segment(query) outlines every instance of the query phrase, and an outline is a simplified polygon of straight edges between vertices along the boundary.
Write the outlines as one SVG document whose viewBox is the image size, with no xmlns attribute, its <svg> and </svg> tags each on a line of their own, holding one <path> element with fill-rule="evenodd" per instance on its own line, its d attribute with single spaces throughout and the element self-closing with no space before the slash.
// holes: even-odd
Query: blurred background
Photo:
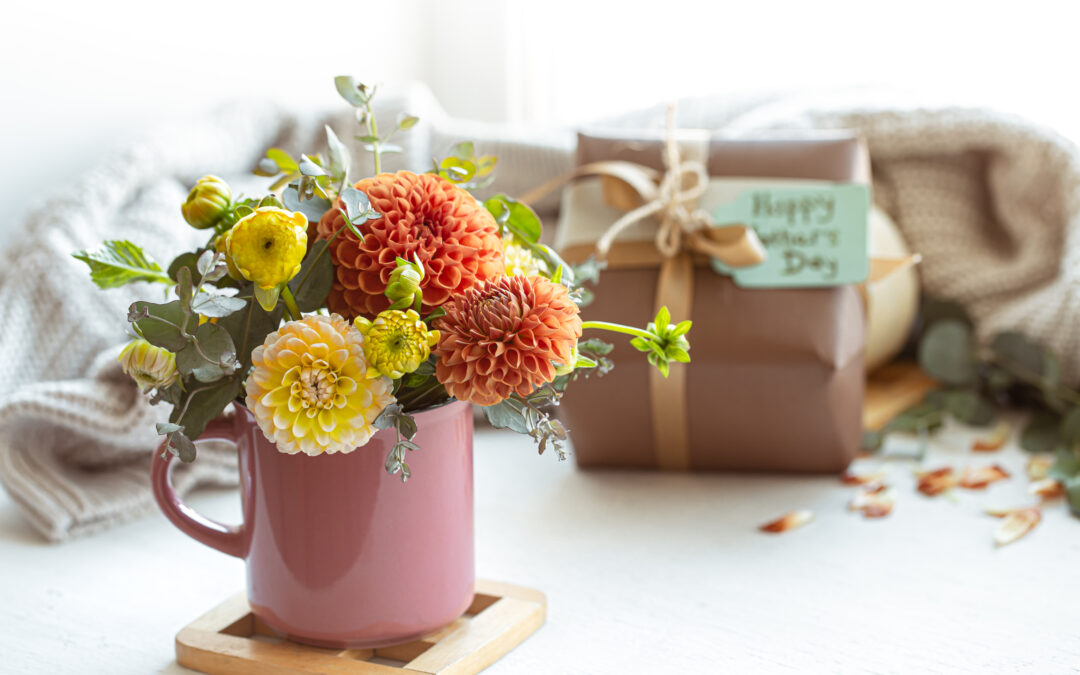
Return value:
<svg viewBox="0 0 1080 675">
<path fill-rule="evenodd" d="M 933 94 L 949 103 L 987 105 L 1020 113 L 1076 139 L 1080 134 L 1080 96 L 1076 84 L 1077 9 L 1070 2 L 1027 1 L 1021 13 L 1014 4 L 914 0 L 902 4 L 828 0 L 821 2 L 624 2 L 481 0 L 454 3 L 402 0 L 393 3 L 326 0 L 315 5 L 278 1 L 157 3 L 107 0 L 93 3 L 55 0 L 47 3 L 16 3 L 6 7 L 4 39 L 0 41 L 0 81 L 4 101 L 0 143 L 8 160 L 0 168 L 0 243 L 30 209 L 95 163 L 102 153 L 125 144 L 150 125 L 202 114 L 233 98 L 258 98 L 292 107 L 341 108 L 330 79 L 345 72 L 367 82 L 427 84 L 451 116 L 539 127 L 566 126 L 678 97 L 740 91 L 888 85 Z"/>
</svg>

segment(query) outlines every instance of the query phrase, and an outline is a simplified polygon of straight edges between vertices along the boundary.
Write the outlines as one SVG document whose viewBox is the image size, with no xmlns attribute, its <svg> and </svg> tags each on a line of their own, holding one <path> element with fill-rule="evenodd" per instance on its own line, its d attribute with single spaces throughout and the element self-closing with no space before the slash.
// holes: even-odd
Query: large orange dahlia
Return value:
<svg viewBox="0 0 1080 675">
<path fill-rule="evenodd" d="M 568 364 L 583 329 L 578 307 L 569 297 L 566 287 L 541 277 L 513 276 L 489 281 L 452 298 L 444 307 L 447 314 L 437 321 L 441 336 L 437 349 L 436 377 L 455 398 L 486 406 L 501 402 L 515 392 L 523 396 L 530 394 L 536 387 L 556 378 L 556 364 Z"/>
<path fill-rule="evenodd" d="M 394 174 L 381 174 L 358 182 L 354 187 L 367 195 L 372 207 L 383 215 L 357 227 L 364 236 L 363 243 L 347 228 L 331 245 L 330 252 L 335 271 L 335 279 L 328 301 L 329 310 L 350 318 L 361 316 L 372 317 L 390 306 L 384 292 L 398 256 L 411 261 L 416 254 L 426 272 L 421 285 L 425 307 L 429 309 L 442 305 L 452 296 L 475 286 L 479 282 L 503 275 L 503 245 L 499 235 L 499 228 L 491 214 L 467 192 L 438 176 L 400 171 Z M 337 207 L 325 212 L 318 225 L 318 239 L 328 239 L 345 224 Z"/>
</svg>

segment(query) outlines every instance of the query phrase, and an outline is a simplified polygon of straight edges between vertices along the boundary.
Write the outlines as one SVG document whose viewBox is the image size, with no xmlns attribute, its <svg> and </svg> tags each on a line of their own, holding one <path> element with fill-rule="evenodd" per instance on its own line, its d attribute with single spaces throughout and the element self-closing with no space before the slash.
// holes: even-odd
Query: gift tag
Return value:
<svg viewBox="0 0 1080 675">
<path fill-rule="evenodd" d="M 863 283 L 869 275 L 869 241 L 868 232 L 869 190 L 864 184 L 820 183 L 811 187 L 761 186 L 741 190 L 733 201 L 715 207 L 713 214 L 717 225 L 743 224 L 754 229 L 766 249 L 766 261 L 753 267 L 734 269 L 714 259 L 712 266 L 718 272 L 730 275 L 738 286 L 750 288 L 817 287 Z"/>
</svg>

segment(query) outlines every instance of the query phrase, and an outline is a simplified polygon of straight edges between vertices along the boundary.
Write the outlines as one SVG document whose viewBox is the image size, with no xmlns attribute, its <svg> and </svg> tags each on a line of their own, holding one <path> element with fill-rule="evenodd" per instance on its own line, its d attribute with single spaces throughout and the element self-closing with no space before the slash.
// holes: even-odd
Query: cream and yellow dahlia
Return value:
<svg viewBox="0 0 1080 675">
<path fill-rule="evenodd" d="M 167 350 L 154 346 L 144 339 L 135 339 L 128 343 L 121 352 L 118 359 L 122 369 L 125 373 L 134 379 L 141 391 L 146 391 L 155 388 L 162 389 L 170 386 L 176 381 L 177 373 L 174 354 Z"/>
<path fill-rule="evenodd" d="M 416 370 L 430 356 L 431 348 L 437 344 L 440 336 L 439 330 L 429 330 L 415 310 L 384 310 L 373 321 L 359 316 L 355 321 L 356 328 L 364 335 L 364 351 L 368 364 L 367 377 L 372 378 L 382 376 L 397 379 Z"/>
<path fill-rule="evenodd" d="M 225 244 L 227 259 L 243 277 L 264 289 L 270 289 L 289 281 L 298 273 L 307 250 L 307 220 L 304 214 L 274 207 L 259 207 L 252 213 L 240 219 L 228 232 Z"/>
<path fill-rule="evenodd" d="M 312 315 L 284 324 L 279 330 L 268 335 L 263 345 L 256 347 L 252 354 L 253 371 L 246 381 L 247 403 L 263 433 L 283 452 L 290 454 L 301 452 L 311 455 L 340 452 L 347 453 L 367 443 L 376 430 L 372 422 L 393 401 L 391 380 L 385 377 L 368 378 L 362 333 L 337 314 L 328 316 Z"/>
<path fill-rule="evenodd" d="M 504 239 L 504 252 L 505 272 L 506 276 L 523 276 L 527 277 L 544 275 L 545 271 L 543 263 L 537 259 L 528 248 L 517 244 L 508 239 Z"/>
</svg>

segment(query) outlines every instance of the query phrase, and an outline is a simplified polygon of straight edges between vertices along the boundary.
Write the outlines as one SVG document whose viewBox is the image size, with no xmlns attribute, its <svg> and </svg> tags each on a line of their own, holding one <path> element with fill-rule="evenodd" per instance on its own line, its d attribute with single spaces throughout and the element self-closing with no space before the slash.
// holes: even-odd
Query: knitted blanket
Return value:
<svg viewBox="0 0 1080 675">
<path fill-rule="evenodd" d="M 9 317 L 0 343 L 0 480 L 34 526 L 47 538 L 57 542 L 145 514 L 154 507 L 147 477 L 150 456 L 157 444 L 153 423 L 167 416 L 168 409 L 150 407 L 115 363 L 119 347 L 126 341 L 124 316 L 131 301 L 162 290 L 139 285 L 103 292 L 91 285 L 85 267 L 70 257 L 72 251 L 96 246 L 103 239 L 132 239 L 165 264 L 175 251 L 195 246 L 200 235 L 184 225 L 178 210 L 188 187 L 204 172 L 221 175 L 237 190 L 252 194 L 266 187 L 249 173 L 265 150 L 276 145 L 296 153 L 325 147 L 322 125 L 329 122 L 343 139 L 352 137 L 350 117 L 301 114 L 268 107 L 233 106 L 199 122 L 163 128 L 108 159 L 23 224 L 0 254 L 0 302 Z M 875 199 L 896 221 L 924 261 L 920 272 L 926 291 L 967 303 L 982 335 L 1018 327 L 1061 354 L 1064 378 L 1075 383 L 1080 377 L 1080 205 L 1080 154 L 1058 135 L 1020 119 L 989 110 L 924 107 L 886 102 L 772 96 L 753 98 L 687 100 L 680 104 L 679 126 L 724 130 L 740 136 L 780 129 L 855 127 L 867 137 L 873 162 Z M 404 137 L 405 154 L 390 157 L 389 168 L 423 168 L 458 140 L 476 140 L 479 151 L 499 155 L 497 190 L 518 195 L 573 165 L 573 134 L 568 129 L 538 133 L 447 118 L 426 90 L 418 88 L 385 99 L 378 112 L 389 124 L 401 109 L 419 115 L 422 121 Z M 175 471 L 177 490 L 236 483 L 235 454 L 226 442 L 201 442 L 198 460 Z M 659 107 L 603 122 L 623 128 L 660 127 L 663 112 Z M 552 224 L 557 196 L 534 206 Z"/>
</svg>

